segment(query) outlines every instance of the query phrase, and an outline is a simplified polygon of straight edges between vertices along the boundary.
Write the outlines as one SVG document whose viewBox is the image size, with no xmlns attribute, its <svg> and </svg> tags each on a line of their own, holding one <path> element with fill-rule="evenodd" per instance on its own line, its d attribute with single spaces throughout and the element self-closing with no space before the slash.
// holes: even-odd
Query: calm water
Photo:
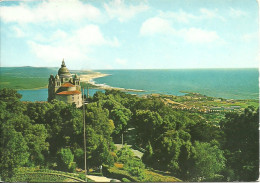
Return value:
<svg viewBox="0 0 260 183">
<path fill-rule="evenodd" d="M 112 75 L 106 77 L 95 79 L 95 82 L 99 84 L 105 84 L 113 87 L 117 87 L 131 89 L 144 90 L 144 92 L 136 93 L 139 94 L 156 93 L 178 95 L 183 95 L 182 91 L 196 92 L 210 96 L 231 99 L 258 99 L 259 94 L 258 77 L 258 69 L 185 69 L 181 70 L 100 70 L 100 72 Z M 23 95 L 22 101 L 47 101 L 48 93 L 48 89 L 40 89 L 38 90 L 23 90 L 17 91 Z M 92 89 L 89 91 L 91 96 L 98 90 Z"/>
<path fill-rule="evenodd" d="M 48 90 L 46 87 L 46 89 L 30 90 L 18 90 L 18 93 L 22 94 L 22 99 L 20 100 L 25 101 L 33 101 L 31 102 L 38 101 L 47 101 L 48 97 Z M 93 89 L 89 89 L 89 95 L 92 96 L 93 96 L 96 91 L 103 91 L 101 90 Z M 86 89 L 84 90 L 85 94 L 87 94 L 87 90 Z"/>
<path fill-rule="evenodd" d="M 177 70 L 101 70 L 102 73 L 112 74 L 111 76 L 95 79 L 96 83 L 101 84 L 106 84 L 110 86 L 131 89 L 145 90 L 144 94 L 145 93 L 158 93 L 165 94 L 182 95 L 181 91 L 197 92 L 203 94 L 210 96 L 217 97 L 232 99 L 258 99 L 259 93 L 258 76 L 258 69 L 179 69 Z"/>
</svg>

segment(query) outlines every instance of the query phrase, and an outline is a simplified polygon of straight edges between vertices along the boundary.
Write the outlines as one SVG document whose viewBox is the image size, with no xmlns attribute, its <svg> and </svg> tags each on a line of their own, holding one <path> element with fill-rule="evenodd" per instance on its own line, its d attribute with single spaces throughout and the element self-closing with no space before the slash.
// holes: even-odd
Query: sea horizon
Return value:
<svg viewBox="0 0 260 183">
<path fill-rule="evenodd" d="M 156 93 L 170 95 L 182 95 L 184 91 L 199 93 L 209 96 L 214 97 L 232 99 L 258 99 L 259 97 L 258 80 L 259 74 L 256 68 L 250 69 L 163 69 L 165 70 L 155 69 L 130 70 L 132 69 L 124 70 L 94 70 L 106 74 L 110 76 L 98 78 L 94 80 L 96 84 L 103 84 L 114 87 L 139 90 L 145 90 L 141 93 L 147 94 Z"/>
<path fill-rule="evenodd" d="M 226 70 L 233 69 L 259 69 L 260 72 L 260 67 L 242 67 L 236 68 L 236 67 L 218 68 L 219 67 L 213 68 L 214 67 L 210 68 L 210 67 L 208 68 L 129 68 L 111 69 L 98 69 L 92 68 L 94 69 L 89 68 L 83 69 L 69 69 L 72 71 L 94 71 L 111 70 L 208 70 L 208 69 L 212 70 L 217 69 L 217 70 L 222 69 L 228 69 Z M 40 66 L 0 66 L 0 68 L 20 68 L 24 67 L 41 68 L 58 68 L 60 67 L 56 67 Z"/>
<path fill-rule="evenodd" d="M 148 69 L 102 70 L 91 70 L 94 72 L 100 72 L 104 74 L 108 74 L 108 76 L 93 79 L 94 83 L 101 86 L 107 86 L 111 88 L 122 88 L 128 90 L 144 90 L 141 92 L 127 91 L 127 93 L 135 94 L 139 95 L 156 93 L 157 94 L 181 96 L 187 94 L 184 92 L 189 92 L 198 93 L 212 97 L 231 99 L 254 99 L 259 100 L 259 73 L 257 68 L 251 68 L 239 69 L 234 69 Z M 19 90 L 19 93 L 23 94 L 22 100 L 30 100 L 37 101 L 37 99 L 31 99 L 32 93 L 36 92 L 35 96 L 38 97 L 37 92 L 38 90 L 41 94 L 40 102 L 47 100 L 47 88 L 36 90 Z M 90 89 L 91 96 L 97 91 L 104 91 L 101 89 Z M 77 70 L 70 70 L 74 73 L 77 73 Z M 78 70 L 79 74 L 80 72 L 84 72 L 84 70 Z M 50 76 L 47 74 L 46 78 Z"/>
</svg>

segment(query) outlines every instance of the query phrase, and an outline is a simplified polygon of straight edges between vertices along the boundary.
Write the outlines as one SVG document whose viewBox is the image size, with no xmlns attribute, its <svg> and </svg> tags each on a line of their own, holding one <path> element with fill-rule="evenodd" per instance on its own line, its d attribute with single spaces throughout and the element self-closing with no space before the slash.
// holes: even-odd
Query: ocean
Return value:
<svg viewBox="0 0 260 183">
<path fill-rule="evenodd" d="M 156 93 L 174 95 L 183 95 L 183 92 L 195 92 L 214 97 L 220 97 L 230 99 L 259 99 L 259 94 L 258 69 L 253 69 L 180 69 L 158 70 L 99 70 L 100 73 L 112 74 L 106 77 L 95 79 L 96 84 L 105 84 L 110 86 L 131 89 L 143 90 L 145 91 L 138 94 Z"/>
<path fill-rule="evenodd" d="M 143 92 L 130 92 L 138 95 L 155 93 L 180 96 L 185 94 L 185 92 L 194 92 L 203 94 L 209 96 L 230 99 L 259 99 L 259 85 L 258 78 L 259 76 L 258 69 L 253 69 L 182 69 L 156 70 L 97 70 L 99 72 L 111 75 L 105 77 L 94 79 L 95 83 L 100 84 L 108 85 L 112 87 L 116 87 L 130 89 L 143 90 Z M 23 95 L 22 101 L 47 101 L 48 93 L 48 89 L 40 89 L 36 90 L 19 90 L 18 92 Z M 102 90 L 90 89 L 90 95 L 93 95 L 96 91 L 100 91 Z"/>
<path fill-rule="evenodd" d="M 48 89 L 46 88 L 42 89 L 30 90 L 18 90 L 18 93 L 22 94 L 22 98 L 21 101 L 28 101 L 32 102 L 39 101 L 47 101 L 48 99 Z M 89 91 L 89 95 L 92 96 L 98 91 L 104 92 L 102 91 L 104 90 L 94 89 L 90 89 Z M 86 95 L 87 91 L 85 88 L 85 93 Z"/>
</svg>

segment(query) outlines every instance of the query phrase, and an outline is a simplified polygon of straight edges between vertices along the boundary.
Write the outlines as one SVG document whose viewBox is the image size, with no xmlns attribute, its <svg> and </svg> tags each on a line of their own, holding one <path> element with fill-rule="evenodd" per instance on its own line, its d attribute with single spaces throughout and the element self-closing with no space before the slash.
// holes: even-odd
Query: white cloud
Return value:
<svg viewBox="0 0 260 183">
<path fill-rule="evenodd" d="M 118 58 L 114 61 L 118 64 L 121 65 L 126 65 L 127 64 L 127 60 L 126 59 L 122 59 Z"/>
<path fill-rule="evenodd" d="M 244 11 L 238 9 L 230 8 L 230 16 L 235 18 L 243 16 L 247 16 L 247 13 Z"/>
<path fill-rule="evenodd" d="M 117 18 L 120 22 L 124 22 L 132 18 L 136 15 L 147 10 L 149 8 L 146 4 L 132 5 L 125 5 L 127 4 L 123 1 L 125 0 L 114 0 L 112 1 L 104 4 L 104 7 L 106 11 L 110 17 L 111 18 Z"/>
<path fill-rule="evenodd" d="M 19 4 L 21 5 L 13 6 L 2 6 L 0 7 L 1 11 L 1 19 L 5 22 L 16 22 L 21 23 L 32 22 L 35 17 L 32 11 L 30 11 L 30 8 L 24 4 Z"/>
<path fill-rule="evenodd" d="M 113 40 L 105 38 L 97 25 L 90 24 L 92 25 L 87 25 L 84 27 L 76 31 L 75 35 L 76 36 L 72 38 L 73 40 L 73 42 L 77 42 L 82 45 L 106 45 L 115 46 L 115 47 L 119 46 L 119 40 L 118 42 L 117 38 L 113 38 Z"/>
<path fill-rule="evenodd" d="M 71 61 L 86 59 L 87 57 L 85 53 L 86 53 L 86 50 L 82 51 L 79 47 L 75 47 L 74 45 L 68 46 L 70 45 L 48 45 L 40 44 L 35 42 L 29 41 L 28 43 L 32 50 L 35 55 L 39 58 L 45 61 L 50 63 L 53 62 L 60 62 L 61 58 L 65 58 Z"/>
<path fill-rule="evenodd" d="M 259 33 L 257 32 L 253 33 L 248 33 L 243 35 L 242 37 L 242 41 L 247 42 L 259 40 Z"/>
<path fill-rule="evenodd" d="M 106 44 L 106 41 L 101 32 L 98 26 L 94 25 L 88 25 L 76 31 L 76 38 L 74 40 L 78 42 L 82 45 L 99 45 Z"/>
<path fill-rule="evenodd" d="M 14 32 L 15 36 L 19 37 L 20 38 L 25 36 L 26 35 L 24 31 L 20 28 L 16 26 L 14 26 L 11 28 Z"/>
<path fill-rule="evenodd" d="M 53 37 L 53 39 L 63 39 L 68 37 L 68 35 L 65 31 L 58 29 L 60 30 L 58 30 L 52 35 Z"/>
<path fill-rule="evenodd" d="M 222 17 L 218 11 L 218 9 L 210 10 L 205 8 L 201 8 L 200 11 L 201 14 L 198 18 L 202 20 L 207 19 L 219 19 L 223 21 L 225 21 L 225 18 L 223 16 Z"/>
<path fill-rule="evenodd" d="M 1 21 L 8 23 L 17 23 L 11 27 L 12 34 L 18 37 L 26 36 L 26 42 L 31 50 L 31 52 L 43 61 L 50 62 L 55 62 L 60 61 L 60 58 L 66 58 L 70 60 L 78 61 L 87 59 L 90 54 L 95 51 L 95 47 L 107 46 L 117 47 L 121 45 L 116 37 L 106 37 L 102 32 L 98 26 L 90 23 L 86 24 L 85 20 L 94 21 L 100 21 L 102 14 L 98 8 L 79 0 L 47 0 L 45 1 L 39 1 L 38 3 L 22 2 L 17 5 L 9 6 L 1 6 Z M 69 23 L 61 26 L 58 25 L 61 23 Z M 8 24 L 8 28 L 13 24 Z M 35 27 L 39 25 L 39 28 Z"/>
<path fill-rule="evenodd" d="M 171 23 L 167 20 L 158 17 L 154 17 L 146 20 L 142 25 L 140 30 L 140 34 L 145 36 L 146 35 L 151 35 L 159 33 L 160 34 L 169 34 L 173 32 L 174 32 L 174 30 L 171 25 Z"/>
<path fill-rule="evenodd" d="M 212 10 L 212 9 L 201 8 L 199 11 L 201 13 L 197 14 L 192 14 L 184 11 L 180 9 L 179 11 L 173 12 L 175 11 L 167 12 L 159 11 L 159 17 L 173 21 L 181 23 L 189 23 L 193 21 L 201 21 L 209 19 L 219 19 L 223 21 L 225 21 L 225 18 L 220 15 L 219 14 L 217 9 Z"/>
<path fill-rule="evenodd" d="M 191 20 L 193 20 L 197 18 L 197 17 L 192 14 L 182 11 L 184 10 L 180 10 L 177 12 L 164 12 L 160 11 L 159 13 L 159 17 L 169 19 L 171 19 L 181 23 L 187 23 Z"/>
<path fill-rule="evenodd" d="M 214 42 L 220 40 L 220 38 L 216 32 L 214 31 L 209 31 L 196 28 L 190 28 L 188 29 L 181 29 L 179 32 L 180 36 L 184 39 L 189 42 L 196 43 L 207 43 Z"/>
<path fill-rule="evenodd" d="M 181 38 L 184 40 L 188 42 L 195 43 L 207 43 L 219 41 L 221 40 L 217 33 L 218 32 L 213 31 L 205 30 L 199 28 L 195 28 L 179 29 L 174 29 L 170 21 L 158 17 L 154 17 L 147 20 L 143 23 L 140 29 L 140 34 L 143 36 L 152 36 L 158 34 L 166 35 L 170 37 L 168 38 L 177 37 Z"/>
<path fill-rule="evenodd" d="M 70 21 L 79 21 L 84 19 L 93 20 L 97 20 L 101 17 L 101 12 L 95 7 L 89 4 L 85 4 L 78 0 L 66 0 L 62 1 L 58 0 L 49 0 L 47 1 L 43 1 L 36 5 L 29 6 L 29 4 L 21 3 L 19 5 L 11 6 L 1 6 L 1 19 L 5 22 L 28 23 L 34 23 L 49 22 L 56 23 Z"/>
<path fill-rule="evenodd" d="M 29 45 L 33 53 L 39 58 L 45 61 L 51 62 L 60 61 L 60 58 L 66 58 L 70 60 L 82 60 L 86 59 L 88 54 L 93 51 L 95 46 L 119 46 L 119 41 L 115 38 L 111 39 L 104 37 L 102 33 L 97 25 L 90 24 L 85 26 L 71 32 L 66 32 L 60 29 L 56 31 L 51 35 L 45 36 L 41 34 L 37 34 L 36 39 L 27 42 Z"/>
</svg>

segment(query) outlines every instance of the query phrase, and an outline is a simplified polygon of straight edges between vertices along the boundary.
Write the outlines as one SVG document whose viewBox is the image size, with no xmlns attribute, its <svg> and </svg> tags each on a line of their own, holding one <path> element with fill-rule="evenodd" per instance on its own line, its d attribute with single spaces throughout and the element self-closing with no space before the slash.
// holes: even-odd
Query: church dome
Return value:
<svg viewBox="0 0 260 183">
<path fill-rule="evenodd" d="M 70 77 L 71 75 L 69 71 L 66 67 L 64 60 L 63 59 L 61 67 L 58 71 L 58 75 L 62 77 Z"/>
</svg>

